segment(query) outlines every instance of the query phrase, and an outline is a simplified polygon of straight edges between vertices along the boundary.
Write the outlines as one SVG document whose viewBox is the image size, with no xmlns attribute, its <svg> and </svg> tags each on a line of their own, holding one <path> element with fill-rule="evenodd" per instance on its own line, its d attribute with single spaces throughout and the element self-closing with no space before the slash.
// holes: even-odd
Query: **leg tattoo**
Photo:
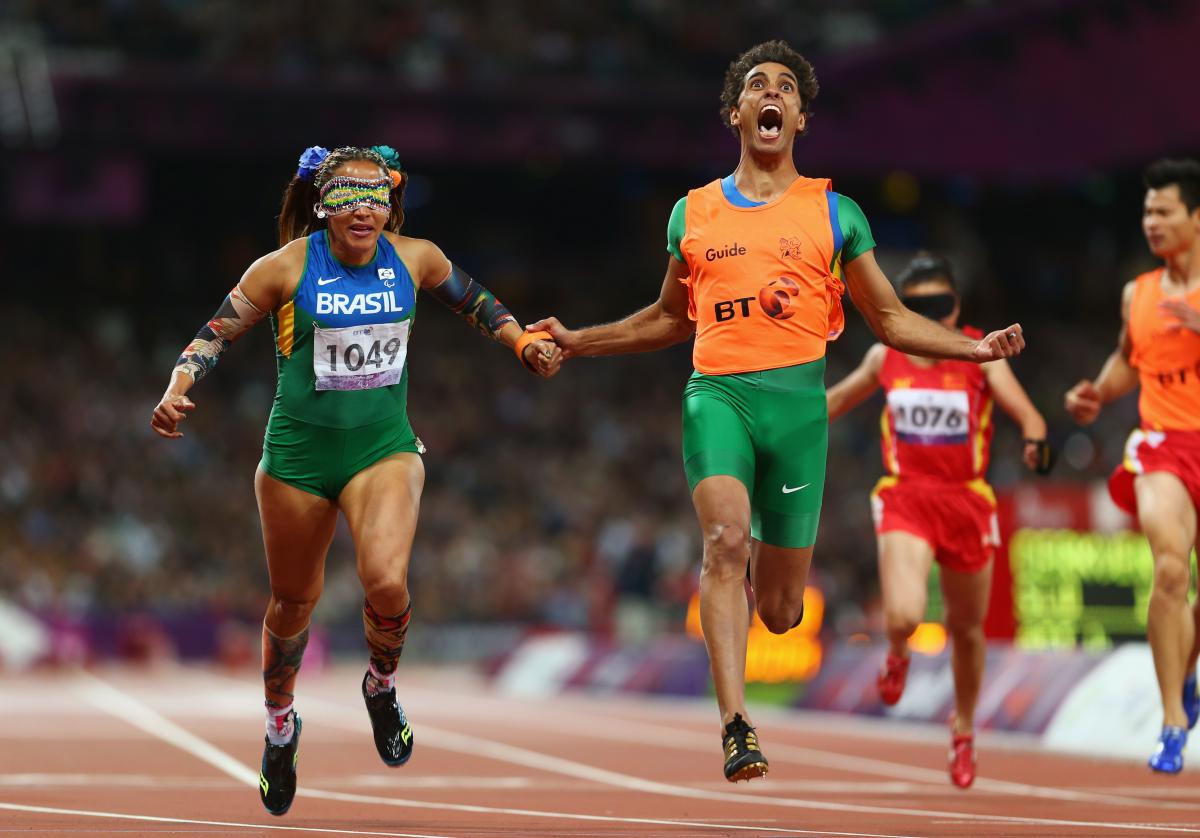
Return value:
<svg viewBox="0 0 1200 838">
<path fill-rule="evenodd" d="M 411 602 L 400 615 L 392 617 L 380 616 L 371 605 L 369 601 L 364 600 L 363 617 L 364 629 L 370 656 L 370 664 L 376 674 L 383 676 L 389 676 L 394 673 L 404 646 L 412 609 Z"/>
<path fill-rule="evenodd" d="M 295 682 L 308 640 L 309 631 L 307 627 L 296 635 L 286 638 L 280 637 L 271 632 L 264 623 L 262 638 L 263 662 L 263 675 L 267 707 L 281 709 L 293 704 Z"/>
</svg>

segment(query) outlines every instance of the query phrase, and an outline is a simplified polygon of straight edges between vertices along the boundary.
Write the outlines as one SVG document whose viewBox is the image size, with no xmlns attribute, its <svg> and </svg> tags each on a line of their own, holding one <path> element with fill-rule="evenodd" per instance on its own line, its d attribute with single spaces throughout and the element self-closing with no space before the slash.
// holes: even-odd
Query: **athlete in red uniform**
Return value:
<svg viewBox="0 0 1200 838">
<path fill-rule="evenodd" d="M 1200 507 L 1200 163 L 1193 160 L 1159 160 L 1146 169 L 1143 230 L 1151 251 L 1166 264 L 1127 283 L 1122 296 L 1123 325 L 1117 349 L 1110 355 L 1095 382 L 1082 380 L 1065 395 L 1066 409 L 1084 426 L 1095 419 L 1102 406 L 1140 387 L 1138 403 L 1141 425 L 1128 439 L 1125 458 L 1110 480 L 1110 493 L 1117 504 L 1136 517 L 1153 553 L 1154 571 L 1147 626 L 1163 707 L 1163 726 L 1160 741 L 1148 764 L 1156 771 L 1175 774 L 1183 769 L 1182 752 L 1190 729 L 1200 716 L 1195 673 L 1200 602 L 1189 612 L 1190 555 L 1197 536 L 1197 511 Z"/>
<path fill-rule="evenodd" d="M 1032 469 L 1047 471 L 1050 465 L 1045 422 L 1003 359 L 980 365 L 953 360 L 932 361 L 875 344 L 857 369 L 826 393 L 830 420 L 842 415 L 882 387 L 888 398 L 881 420 L 883 461 L 888 472 L 872 493 L 883 604 L 890 648 L 877 682 L 881 697 L 890 706 L 901 698 L 910 659 L 907 642 L 925 615 L 928 573 L 935 558 L 940 565 L 946 624 L 951 639 L 956 708 L 952 721 L 951 780 L 966 789 L 974 780 L 973 716 L 985 664 L 985 640 L 982 627 L 989 597 L 992 555 L 999 541 L 993 491 L 985 480 L 992 434 L 993 398 L 1020 426 L 1025 439 L 1024 462 Z M 898 279 L 904 304 L 952 329 L 958 327 L 959 299 L 949 263 L 941 258 L 920 254 Z M 962 328 L 967 337 L 979 338 L 977 330 Z"/>
</svg>

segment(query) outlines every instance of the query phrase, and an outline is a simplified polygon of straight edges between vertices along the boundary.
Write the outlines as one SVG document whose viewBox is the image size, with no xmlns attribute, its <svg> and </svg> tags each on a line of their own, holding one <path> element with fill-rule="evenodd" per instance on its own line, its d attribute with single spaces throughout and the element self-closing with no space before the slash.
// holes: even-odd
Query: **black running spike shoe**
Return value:
<svg viewBox="0 0 1200 838">
<path fill-rule="evenodd" d="M 738 713 L 726 727 L 722 741 L 725 754 L 724 773 L 727 779 L 731 782 L 747 780 L 766 775 L 769 769 L 768 763 L 759 746 L 755 731 Z"/>
<path fill-rule="evenodd" d="M 369 670 L 363 677 L 362 692 L 371 723 L 376 747 L 381 759 L 389 766 L 396 767 L 404 765 L 411 757 L 414 744 L 413 731 L 396 699 L 395 688 L 371 696 L 366 687 L 371 674 Z"/>
<path fill-rule="evenodd" d="M 301 718 L 293 712 L 294 724 L 294 733 L 290 741 L 283 745 L 274 745 L 267 740 L 264 748 L 259 779 L 260 797 L 265 808 L 272 814 L 278 816 L 283 815 L 289 810 L 296 792 L 297 778 L 296 768 L 301 727 Z"/>
</svg>

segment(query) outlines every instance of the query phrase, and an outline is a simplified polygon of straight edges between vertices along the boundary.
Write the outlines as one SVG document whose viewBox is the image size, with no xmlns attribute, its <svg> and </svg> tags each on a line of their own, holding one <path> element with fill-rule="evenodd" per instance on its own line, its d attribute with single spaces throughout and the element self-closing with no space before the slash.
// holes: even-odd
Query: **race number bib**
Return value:
<svg viewBox="0 0 1200 838">
<path fill-rule="evenodd" d="M 314 324 L 313 363 L 316 390 L 364 390 L 394 385 L 401 380 L 406 358 L 411 319 L 398 322 L 324 329 Z"/>
<path fill-rule="evenodd" d="M 969 427 L 969 402 L 967 393 L 960 390 L 947 390 L 912 388 L 903 388 L 890 391 L 887 398 L 897 437 L 904 442 L 923 445 L 940 445 L 961 444 L 967 442 Z"/>
</svg>

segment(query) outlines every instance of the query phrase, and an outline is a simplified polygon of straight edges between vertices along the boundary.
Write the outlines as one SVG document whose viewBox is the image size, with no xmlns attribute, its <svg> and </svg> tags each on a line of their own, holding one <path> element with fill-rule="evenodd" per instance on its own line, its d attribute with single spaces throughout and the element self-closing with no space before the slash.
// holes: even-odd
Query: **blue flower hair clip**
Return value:
<svg viewBox="0 0 1200 838">
<path fill-rule="evenodd" d="M 313 146 L 306 149 L 299 158 L 299 167 L 295 175 L 303 180 L 311 182 L 317 169 L 329 154 L 328 150 L 319 146 Z"/>
</svg>

